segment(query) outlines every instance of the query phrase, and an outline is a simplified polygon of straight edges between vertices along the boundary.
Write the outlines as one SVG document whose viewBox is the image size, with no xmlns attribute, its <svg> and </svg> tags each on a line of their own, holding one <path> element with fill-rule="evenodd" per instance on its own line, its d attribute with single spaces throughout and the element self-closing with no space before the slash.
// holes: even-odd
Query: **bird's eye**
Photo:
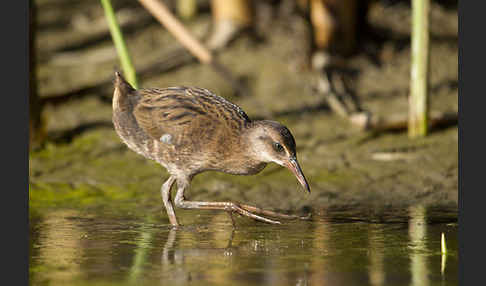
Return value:
<svg viewBox="0 0 486 286">
<path fill-rule="evenodd" d="M 280 143 L 276 142 L 274 142 L 273 146 L 275 151 L 280 152 L 284 151 L 283 150 L 283 147 Z"/>
</svg>

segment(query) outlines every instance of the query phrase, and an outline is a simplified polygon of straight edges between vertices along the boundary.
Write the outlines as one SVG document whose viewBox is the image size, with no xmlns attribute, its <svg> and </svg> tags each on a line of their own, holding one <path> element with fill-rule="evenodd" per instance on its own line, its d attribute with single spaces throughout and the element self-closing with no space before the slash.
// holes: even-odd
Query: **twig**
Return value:
<svg viewBox="0 0 486 286">
<path fill-rule="evenodd" d="M 216 72 L 221 75 L 224 79 L 228 80 L 235 90 L 240 94 L 246 94 L 247 92 L 246 88 L 231 74 L 230 70 L 217 61 L 213 56 L 210 50 L 208 49 L 186 29 L 182 23 L 176 18 L 162 2 L 155 0 L 138 0 L 163 26 L 187 49 L 202 63 L 211 65 Z"/>
<path fill-rule="evenodd" d="M 154 0 L 139 0 L 140 3 L 163 25 L 175 38 L 197 58 L 203 63 L 208 64 L 212 62 L 213 58 L 211 52 L 198 41 L 184 26 L 177 18 L 173 16 L 169 10 L 162 2 Z"/>
</svg>

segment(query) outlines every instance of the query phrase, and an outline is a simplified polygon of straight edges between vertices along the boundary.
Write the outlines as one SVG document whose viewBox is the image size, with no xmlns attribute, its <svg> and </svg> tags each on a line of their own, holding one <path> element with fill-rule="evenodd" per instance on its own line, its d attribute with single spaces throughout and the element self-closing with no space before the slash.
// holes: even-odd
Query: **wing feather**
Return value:
<svg viewBox="0 0 486 286">
<path fill-rule="evenodd" d="M 176 87 L 161 89 L 142 89 L 138 90 L 140 99 L 134 110 L 134 115 L 140 127 L 152 138 L 159 141 L 163 135 L 170 134 L 172 139 L 171 143 L 177 147 L 182 147 L 190 143 L 198 142 L 203 145 L 206 140 L 210 140 L 212 136 L 220 136 L 224 126 L 235 128 L 240 128 L 251 121 L 241 108 L 220 97 L 213 94 L 209 90 L 198 88 Z"/>
</svg>

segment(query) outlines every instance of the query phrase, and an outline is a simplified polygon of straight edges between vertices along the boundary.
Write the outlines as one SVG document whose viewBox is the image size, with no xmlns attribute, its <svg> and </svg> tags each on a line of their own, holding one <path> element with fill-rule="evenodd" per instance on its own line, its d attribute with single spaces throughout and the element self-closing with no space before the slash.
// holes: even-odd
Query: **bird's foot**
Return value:
<svg viewBox="0 0 486 286">
<path fill-rule="evenodd" d="M 280 213 L 272 211 L 266 210 L 256 207 L 248 205 L 243 204 L 239 204 L 237 205 L 249 212 L 251 212 L 257 214 L 269 216 L 279 218 L 292 220 L 293 219 L 307 220 L 311 218 L 311 213 L 305 216 L 292 215 Z"/>
<path fill-rule="evenodd" d="M 231 213 L 235 212 L 241 215 L 249 217 L 255 220 L 271 224 L 281 224 L 281 222 L 279 221 L 266 218 L 267 217 L 260 216 L 246 209 L 242 206 L 238 204 L 234 204 L 234 206 L 230 212 Z M 232 216 L 231 216 L 233 227 L 235 227 L 235 223 Z"/>
</svg>

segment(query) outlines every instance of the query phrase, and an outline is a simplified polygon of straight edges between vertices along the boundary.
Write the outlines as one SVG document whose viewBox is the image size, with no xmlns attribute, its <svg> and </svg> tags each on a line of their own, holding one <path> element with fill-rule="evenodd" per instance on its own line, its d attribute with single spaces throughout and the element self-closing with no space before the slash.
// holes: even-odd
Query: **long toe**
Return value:
<svg viewBox="0 0 486 286">
<path fill-rule="evenodd" d="M 258 221 L 261 221 L 266 223 L 275 224 L 281 224 L 279 221 L 273 220 L 257 215 L 242 208 L 234 204 L 232 209 L 241 215 L 249 217 L 254 219 Z"/>
<path fill-rule="evenodd" d="M 273 220 L 263 217 L 262 217 L 255 215 L 254 219 L 260 221 L 267 223 L 274 224 L 281 224 L 281 222 L 279 221 Z"/>
<path fill-rule="evenodd" d="M 290 214 L 285 214 L 259 208 L 254 206 L 243 204 L 238 204 L 238 206 L 245 210 L 254 214 L 264 215 L 267 216 L 284 219 L 288 219 L 290 220 L 295 219 L 299 219 L 304 220 L 309 219 L 311 215 L 310 213 L 306 216 L 301 216 Z"/>
</svg>

